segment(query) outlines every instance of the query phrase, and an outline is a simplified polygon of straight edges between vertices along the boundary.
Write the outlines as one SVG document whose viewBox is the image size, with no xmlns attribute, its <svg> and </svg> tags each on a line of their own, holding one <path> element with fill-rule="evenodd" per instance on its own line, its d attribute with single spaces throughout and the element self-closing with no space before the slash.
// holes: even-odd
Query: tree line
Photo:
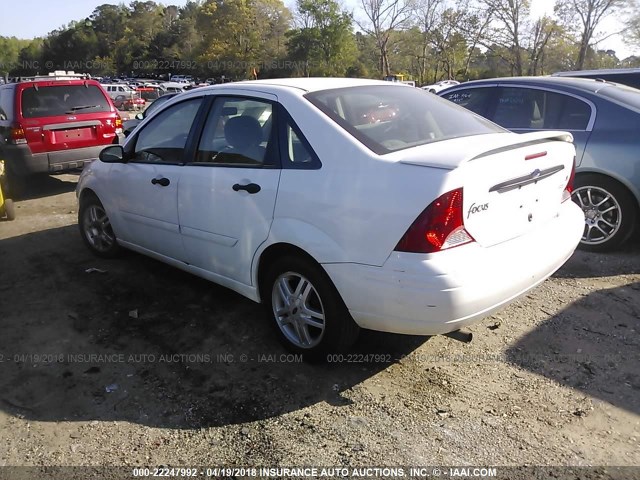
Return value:
<svg viewBox="0 0 640 480">
<path fill-rule="evenodd" d="M 196 0 L 181 7 L 148 1 L 133 1 L 128 5 L 100 5 L 88 18 L 73 22 L 49 33 L 46 37 L 27 40 L 0 36 L 0 74 L 14 76 L 41 74 L 54 70 L 73 70 L 98 76 L 130 75 L 145 76 L 184 74 L 200 78 L 223 77 L 231 79 L 300 76 L 344 76 L 377 78 L 398 73 L 423 85 L 445 78 L 462 80 L 512 75 L 540 75 L 562 70 L 640 66 L 640 57 L 618 59 L 614 51 L 598 49 L 601 24 L 609 15 L 628 19 L 621 25 L 628 42 L 640 43 L 640 0 L 556 0 L 553 14 L 537 18 L 531 15 L 530 0 L 358 0 L 357 8 L 351 11 L 336 0 L 299 0 L 291 10 L 280 0 Z"/>
</svg>

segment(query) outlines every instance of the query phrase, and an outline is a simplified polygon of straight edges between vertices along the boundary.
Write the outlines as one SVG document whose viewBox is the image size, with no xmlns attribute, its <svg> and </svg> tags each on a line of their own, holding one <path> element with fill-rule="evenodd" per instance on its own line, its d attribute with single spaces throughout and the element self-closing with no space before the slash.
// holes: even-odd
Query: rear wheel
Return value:
<svg viewBox="0 0 640 480">
<path fill-rule="evenodd" d="M 359 332 L 359 327 L 353 320 L 339 294 L 324 270 L 314 262 L 306 258 L 295 256 L 287 256 L 276 260 L 269 270 L 262 288 L 263 297 L 268 315 L 275 326 L 281 340 L 287 348 L 295 352 L 304 354 L 310 359 L 317 358 L 321 355 L 334 351 L 342 351 L 354 344 Z"/>
<path fill-rule="evenodd" d="M 87 195 L 81 202 L 78 217 L 78 222 L 81 235 L 83 240 L 86 245 L 95 255 L 106 258 L 113 258 L 121 251 L 106 212 L 102 204 L 95 195 Z"/>
<path fill-rule="evenodd" d="M 580 247 L 585 250 L 599 252 L 617 248 L 629 238 L 633 232 L 638 217 L 636 203 L 630 192 L 621 184 L 605 176 L 593 174 L 585 174 L 576 178 L 572 199 L 583 211 L 585 216 L 585 225 Z"/>
</svg>

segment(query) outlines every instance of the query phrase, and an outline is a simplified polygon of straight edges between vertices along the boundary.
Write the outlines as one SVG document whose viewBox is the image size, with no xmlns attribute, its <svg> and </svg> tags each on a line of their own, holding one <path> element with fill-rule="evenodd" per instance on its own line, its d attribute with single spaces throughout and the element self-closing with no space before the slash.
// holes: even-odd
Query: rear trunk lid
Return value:
<svg viewBox="0 0 640 480">
<path fill-rule="evenodd" d="M 401 163 L 428 166 L 450 170 L 448 185 L 452 188 L 463 187 L 463 218 L 465 229 L 480 245 L 488 247 L 514 238 L 539 227 L 558 214 L 563 194 L 572 171 L 575 153 L 571 135 L 565 132 L 535 132 L 527 134 L 507 134 L 484 135 L 441 142 L 434 155 L 433 150 L 421 158 L 419 148 L 404 152 L 404 158 L 398 159 Z"/>
<path fill-rule="evenodd" d="M 25 138 L 31 150 L 35 154 L 112 144 L 116 136 L 116 126 L 117 112 L 103 90 L 96 82 L 88 80 L 77 80 L 61 81 L 48 81 L 26 82 L 20 85 L 20 91 L 17 97 L 17 110 L 20 114 L 20 123 L 25 133 Z"/>
</svg>

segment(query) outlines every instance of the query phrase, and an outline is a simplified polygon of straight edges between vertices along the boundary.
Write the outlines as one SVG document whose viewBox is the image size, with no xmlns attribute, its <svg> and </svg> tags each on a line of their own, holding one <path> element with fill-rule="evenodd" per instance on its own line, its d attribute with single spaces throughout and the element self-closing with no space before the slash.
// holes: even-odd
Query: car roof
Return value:
<svg viewBox="0 0 640 480">
<path fill-rule="evenodd" d="M 205 90 L 218 89 L 225 88 L 230 89 L 240 87 L 254 87 L 258 90 L 267 91 L 273 87 L 274 91 L 284 88 L 295 90 L 300 90 L 306 92 L 311 92 L 324 90 L 360 86 L 387 85 L 400 86 L 407 89 L 407 85 L 397 82 L 391 82 L 380 80 L 375 80 L 351 78 L 339 78 L 306 77 L 302 78 L 288 78 L 278 79 L 256 80 L 233 82 L 210 86 L 201 88 Z"/>
<path fill-rule="evenodd" d="M 640 74 L 640 68 L 615 68 L 613 69 L 602 69 L 588 70 L 566 71 L 562 71 L 551 74 L 554 76 L 590 76 L 594 75 L 631 74 Z"/>
<path fill-rule="evenodd" d="M 591 93 L 596 93 L 604 88 L 615 87 L 619 85 L 617 83 L 587 78 L 568 77 L 560 76 L 554 77 L 550 76 L 528 77 L 508 77 L 488 79 L 471 81 L 459 84 L 441 92 L 441 94 L 468 86 L 476 86 L 486 84 L 522 84 L 552 87 L 567 87 Z"/>
<path fill-rule="evenodd" d="M 101 85 L 97 80 L 91 79 L 55 79 L 39 78 L 37 79 L 27 79 L 16 82 L 11 82 L 5 85 L 15 85 L 21 88 L 28 88 L 36 85 L 40 87 L 45 86 L 68 85 L 74 86 L 78 85 L 82 86 L 86 83 L 90 85 Z"/>
</svg>

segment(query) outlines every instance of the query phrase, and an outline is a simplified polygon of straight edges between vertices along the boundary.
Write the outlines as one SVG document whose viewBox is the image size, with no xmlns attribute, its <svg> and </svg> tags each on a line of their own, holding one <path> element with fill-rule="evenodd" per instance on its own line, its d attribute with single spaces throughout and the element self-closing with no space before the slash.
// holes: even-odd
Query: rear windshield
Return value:
<svg viewBox="0 0 640 480">
<path fill-rule="evenodd" d="M 100 88 L 94 85 L 62 85 L 58 86 L 50 86 L 28 87 L 22 91 L 22 114 L 24 118 L 34 118 L 75 114 L 110 112 L 110 104 Z"/>
<path fill-rule="evenodd" d="M 599 90 L 597 93 L 604 97 L 618 102 L 636 109 L 640 109 L 640 90 L 623 85 L 618 85 L 614 86 L 608 86 Z"/>
<path fill-rule="evenodd" d="M 473 135 L 504 132 L 505 130 L 481 117 L 474 115 L 465 109 L 418 88 L 392 85 L 387 86 L 377 85 L 327 90 L 310 93 L 305 95 L 307 99 L 367 147 L 379 155 L 433 142 Z"/>
</svg>

